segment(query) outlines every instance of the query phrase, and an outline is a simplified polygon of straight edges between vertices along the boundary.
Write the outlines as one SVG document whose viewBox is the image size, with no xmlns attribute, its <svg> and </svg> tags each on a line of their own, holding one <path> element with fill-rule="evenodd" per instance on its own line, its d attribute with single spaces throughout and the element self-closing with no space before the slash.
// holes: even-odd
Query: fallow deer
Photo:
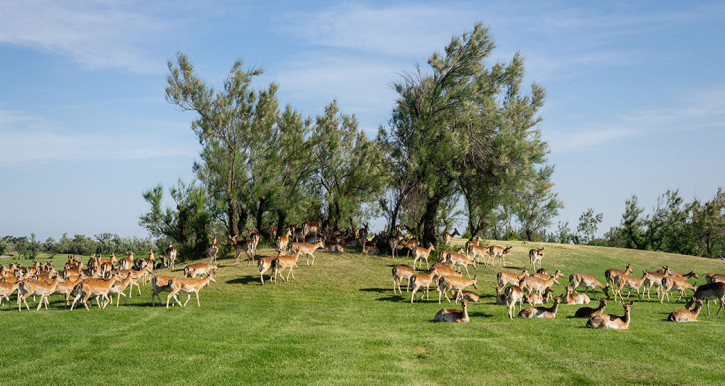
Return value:
<svg viewBox="0 0 725 386">
<path fill-rule="evenodd" d="M 402 295 L 402 289 L 401 291 L 400 284 L 404 278 L 407 280 L 406 292 L 409 292 L 410 283 L 411 277 L 416 273 L 413 269 L 407 266 L 403 265 L 397 265 L 392 268 L 392 274 L 394 282 L 394 295 L 396 292 L 396 286 L 397 284 L 397 289 Z"/>
<path fill-rule="evenodd" d="M 630 322 L 630 313 L 633 302 L 628 303 L 620 302 L 624 309 L 625 315 L 621 316 L 610 314 L 600 314 L 590 317 L 586 325 L 587 328 L 610 329 L 628 329 Z"/>
<path fill-rule="evenodd" d="M 598 280 L 594 275 L 582 273 L 572 273 L 569 278 L 571 286 L 574 290 L 581 286 L 585 287 L 585 295 L 590 288 L 594 297 L 596 294 L 596 288 L 600 288 L 604 293 L 604 295 L 609 299 L 609 291 L 610 287 L 602 284 Z"/>
<path fill-rule="evenodd" d="M 413 252 L 413 256 L 414 260 L 413 269 L 415 269 L 417 264 L 418 260 L 426 260 L 426 269 L 429 269 L 430 267 L 428 260 L 430 254 L 435 248 L 435 246 L 431 244 L 428 248 L 414 247 Z M 422 261 L 421 266 L 422 268 Z"/>
<path fill-rule="evenodd" d="M 697 321 L 697 317 L 701 309 L 703 302 L 699 299 L 691 299 L 686 305 L 686 309 L 680 309 L 676 310 L 669 314 L 667 320 L 674 322 L 688 322 Z M 693 310 L 689 310 L 689 307 L 694 303 L 695 306 Z"/>
<path fill-rule="evenodd" d="M 451 309 L 442 309 L 435 315 L 434 320 L 440 322 L 466 323 L 470 321 L 470 318 L 467 311 L 467 302 L 464 298 L 462 301 L 463 310 Z"/>
<path fill-rule="evenodd" d="M 324 248 L 324 241 L 319 242 L 314 244 L 302 243 L 292 243 L 291 248 L 292 253 L 296 253 L 298 252 L 306 257 L 306 262 L 308 266 L 313 265 L 315 259 L 314 252 L 319 248 Z M 312 260 L 310 264 L 310 257 L 312 257 Z"/>
<path fill-rule="evenodd" d="M 582 293 L 575 293 L 573 287 L 568 285 L 564 285 L 566 292 L 562 299 L 563 304 L 590 304 L 590 298 L 586 294 Z"/>
<path fill-rule="evenodd" d="M 606 308 L 607 302 L 607 298 L 597 298 L 600 302 L 599 306 L 595 309 L 590 307 L 582 307 L 578 309 L 575 313 L 574 318 L 590 318 L 596 315 L 602 314 L 603 310 Z"/>
<path fill-rule="evenodd" d="M 530 263 L 532 270 L 535 270 L 538 263 L 539 268 L 541 268 L 541 263 L 544 256 L 544 247 L 542 247 L 538 249 L 532 249 L 529 251 L 529 255 Z"/>
<path fill-rule="evenodd" d="M 200 307 L 199 295 L 199 291 L 211 282 L 217 282 L 213 276 L 207 276 L 202 279 L 194 278 L 178 278 L 170 282 L 171 291 L 167 298 L 166 308 L 169 309 L 169 302 L 172 297 L 179 305 L 185 307 L 191 297 L 191 293 L 195 293 L 198 307 Z M 180 292 L 184 292 L 188 294 L 187 300 L 182 304 L 176 295 Z"/>
<path fill-rule="evenodd" d="M 554 303 L 552 307 L 527 307 L 519 312 L 518 317 L 523 318 L 555 318 L 558 311 L 559 305 L 561 302 L 561 297 L 554 297 Z"/>
<path fill-rule="evenodd" d="M 514 319 L 515 307 L 518 303 L 520 311 L 522 306 L 523 302 L 524 293 L 522 288 L 517 285 L 512 285 L 507 287 L 504 291 L 505 298 L 508 311 L 508 315 L 510 319 Z"/>
<path fill-rule="evenodd" d="M 625 271 L 621 271 L 616 269 L 609 269 L 605 271 L 605 280 L 607 283 L 613 289 L 615 288 L 614 281 L 617 276 L 622 275 L 627 275 L 632 272 L 631 264 L 627 264 Z"/>
<path fill-rule="evenodd" d="M 444 276 L 438 279 L 439 305 L 441 302 L 441 298 L 444 294 L 449 303 L 451 302 L 447 295 L 447 292 L 453 289 L 459 290 L 459 295 L 461 294 L 460 291 L 462 291 L 467 287 L 472 285 L 478 290 L 477 283 L 478 283 L 476 274 L 474 278 L 470 280 L 463 279 L 462 277 L 450 276 Z M 460 296 L 456 298 L 456 302 L 458 300 Z"/>
</svg>

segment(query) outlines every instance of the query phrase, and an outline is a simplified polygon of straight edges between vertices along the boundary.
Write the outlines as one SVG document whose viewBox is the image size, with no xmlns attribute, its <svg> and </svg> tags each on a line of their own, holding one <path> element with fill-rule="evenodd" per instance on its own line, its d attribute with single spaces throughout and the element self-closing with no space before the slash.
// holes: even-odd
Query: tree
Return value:
<svg viewBox="0 0 725 386">
<path fill-rule="evenodd" d="M 636 195 L 633 195 L 631 199 L 625 202 L 625 211 L 622 217 L 621 226 L 622 237 L 624 240 L 626 248 L 641 249 L 646 249 L 647 245 L 646 239 L 644 235 L 644 219 L 640 217 L 645 210 L 638 205 L 638 199 Z"/>
<path fill-rule="evenodd" d="M 223 84 L 223 89 L 219 91 L 208 85 L 194 74 L 193 66 L 184 54 L 177 52 L 177 63 L 167 62 L 170 73 L 167 79 L 166 100 L 177 105 L 183 110 L 195 112 L 199 117 L 192 122 L 192 128 L 197 136 L 202 147 L 200 163 L 195 164 L 194 168 L 200 180 L 206 185 L 208 192 L 212 198 L 219 201 L 225 210 L 225 220 L 230 235 L 237 236 L 247 221 L 250 209 L 249 204 L 255 201 L 250 187 L 255 186 L 250 183 L 253 177 L 252 169 L 255 163 L 260 161 L 259 153 L 255 153 L 256 145 L 263 142 L 277 119 L 278 111 L 276 95 L 277 87 L 273 82 L 267 89 L 259 91 L 252 89 L 251 84 L 253 78 L 262 74 L 262 70 L 254 68 L 245 71 L 241 59 L 235 62 Z"/>
<path fill-rule="evenodd" d="M 308 204 L 310 197 L 306 193 L 305 184 L 311 184 L 315 164 L 314 160 L 313 147 L 315 138 L 311 136 L 311 119 L 303 119 L 301 115 L 290 106 L 286 106 L 273 130 L 268 142 L 268 146 L 262 167 L 262 172 L 268 179 L 264 185 L 266 187 L 264 199 L 274 211 L 277 217 L 277 236 L 284 233 L 285 223 L 289 214 L 302 210 Z M 257 229 L 261 231 L 261 213 L 257 212 Z"/>
<path fill-rule="evenodd" d="M 421 219 L 424 242 L 436 243 L 436 227 L 439 207 L 443 201 L 460 191 L 464 194 L 469 213 L 469 230 L 473 235 L 485 231 L 486 220 L 502 200 L 508 190 L 530 174 L 531 167 L 544 161 L 547 146 L 540 138 L 540 133 L 533 127 L 540 121 L 535 115 L 543 103 L 544 91 L 536 85 L 532 85 L 530 97 L 521 95 L 520 88 L 523 78 L 523 60 L 517 53 L 509 65 L 497 64 L 489 68 L 485 62 L 494 47 L 487 29 L 479 24 L 470 32 L 453 38 L 442 54 L 436 52 L 428 59 L 431 74 L 424 74 L 419 67 L 417 73 L 406 75 L 401 82 L 393 84 L 398 97 L 392 116 L 390 133 L 387 137 L 390 142 L 391 155 L 411 184 L 399 184 L 421 199 L 423 209 Z"/>
<path fill-rule="evenodd" d="M 725 191 L 720 187 L 712 201 L 706 202 L 702 204 L 696 201 L 693 206 L 693 215 L 691 227 L 691 234 L 696 244 L 696 251 L 699 255 L 709 257 L 725 257 Z"/>
<path fill-rule="evenodd" d="M 539 234 L 551 223 L 551 219 L 557 215 L 560 209 L 564 207 L 563 203 L 557 198 L 557 194 L 552 192 L 553 185 L 550 180 L 553 173 L 553 167 L 546 166 L 536 172 L 536 176 L 527 182 L 523 191 L 515 195 L 517 199 L 513 207 L 514 212 L 522 228 L 522 232 L 527 240 L 533 240 L 533 236 L 538 233 Z"/>
<path fill-rule="evenodd" d="M 579 218 L 579 223 L 577 227 L 577 233 L 575 237 L 575 243 L 580 244 L 589 244 L 593 240 L 599 225 L 603 220 L 603 213 L 594 214 L 593 208 L 590 208 L 582 213 Z"/>
<path fill-rule="evenodd" d="M 387 181 L 384 158 L 384 148 L 378 141 L 368 140 L 365 134 L 357 128 L 357 122 L 354 116 L 341 114 L 334 100 L 325 110 L 324 114 L 317 117 L 314 129 L 315 144 L 313 150 L 316 165 L 315 174 L 324 191 L 323 200 L 327 207 L 328 220 L 334 230 L 341 230 L 343 221 L 349 220 L 354 227 L 354 216 L 360 212 L 362 203 L 373 201 L 383 191 Z"/>
<path fill-rule="evenodd" d="M 145 227 L 155 237 L 164 237 L 176 243 L 180 259 L 185 260 L 203 257 L 210 242 L 208 231 L 212 217 L 208 208 L 209 198 L 205 190 L 193 183 L 188 185 L 179 180 L 176 187 L 169 188 L 169 192 L 176 204 L 175 209 L 169 208 L 161 209 L 161 203 L 163 196 L 163 189 L 160 184 L 142 194 L 151 207 L 150 211 L 140 217 L 139 225 Z"/>
<path fill-rule="evenodd" d="M 16 242 L 15 247 L 17 251 L 23 258 L 28 259 L 36 259 L 41 248 L 40 242 L 36 238 L 36 236 L 33 232 L 30 239 L 24 236 L 19 238 Z"/>
</svg>

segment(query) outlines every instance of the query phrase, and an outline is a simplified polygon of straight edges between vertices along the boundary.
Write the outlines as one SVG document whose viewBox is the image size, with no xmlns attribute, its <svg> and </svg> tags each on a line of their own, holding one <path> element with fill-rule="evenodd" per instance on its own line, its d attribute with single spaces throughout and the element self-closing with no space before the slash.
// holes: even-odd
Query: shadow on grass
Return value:
<svg viewBox="0 0 725 386">
<path fill-rule="evenodd" d="M 372 292 L 383 293 L 391 291 L 391 289 L 389 288 L 362 288 L 358 290 L 364 292 Z"/>
<path fill-rule="evenodd" d="M 234 279 L 228 280 L 224 283 L 231 284 L 249 284 L 253 283 L 260 284 L 261 282 L 259 276 L 253 275 L 245 275 L 247 276 L 238 277 Z M 265 278 L 265 282 L 268 281 L 266 277 Z M 266 274 L 265 272 L 265 276 L 267 276 Z"/>
</svg>

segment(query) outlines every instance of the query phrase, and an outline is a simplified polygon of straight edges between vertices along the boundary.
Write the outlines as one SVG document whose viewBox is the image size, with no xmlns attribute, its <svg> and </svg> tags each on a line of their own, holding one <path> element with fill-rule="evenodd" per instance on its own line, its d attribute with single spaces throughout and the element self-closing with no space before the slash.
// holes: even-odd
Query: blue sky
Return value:
<svg viewBox="0 0 725 386">
<path fill-rule="evenodd" d="M 536 81 L 548 91 L 540 127 L 551 148 L 555 187 L 566 207 L 555 221 L 569 221 L 574 229 L 580 213 L 590 207 L 605 214 L 601 232 L 619 223 L 626 199 L 636 193 L 649 213 L 666 189 L 679 189 L 684 198 L 710 199 L 725 181 L 725 45 L 725 5 L 718 2 L 514 2 L 502 1 L 442 2 L 382 2 L 88 1 L 0 1 L 0 223 L 0 234 L 51 236 L 111 232 L 126 236 L 148 234 L 137 225 L 138 217 L 148 209 L 140 193 L 158 182 L 167 185 L 192 177 L 191 166 L 200 148 L 189 126 L 193 117 L 165 101 L 166 63 L 178 50 L 187 54 L 202 78 L 219 85 L 236 58 L 265 70 L 258 86 L 278 82 L 280 104 L 290 104 L 310 116 L 318 114 L 334 98 L 345 113 L 356 113 L 362 129 L 373 132 L 388 119 L 395 97 L 389 84 L 445 46 L 451 37 L 471 30 L 477 21 L 489 27 L 497 45 L 493 60 L 509 60 L 517 50 L 525 57 L 528 82 Z"/>
</svg>

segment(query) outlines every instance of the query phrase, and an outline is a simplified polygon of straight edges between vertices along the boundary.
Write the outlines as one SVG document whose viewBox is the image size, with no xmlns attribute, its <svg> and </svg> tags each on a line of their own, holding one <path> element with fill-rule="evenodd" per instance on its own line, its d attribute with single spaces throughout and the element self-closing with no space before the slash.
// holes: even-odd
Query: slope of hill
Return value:
<svg viewBox="0 0 725 386">
<path fill-rule="evenodd" d="M 393 294 L 391 266 L 412 263 L 412 259 L 368 256 L 357 253 L 334 254 L 318 251 L 315 266 L 307 266 L 301 258 L 294 281 L 260 284 L 256 266 L 233 266 L 233 258 L 221 259 L 216 283 L 201 291 L 201 308 L 191 300 L 186 308 L 150 307 L 150 285 L 143 288 L 141 298 L 135 291 L 128 306 L 67 310 L 58 296 L 53 296 L 50 310 L 18 312 L 16 303 L 0 310 L 4 342 L 0 365 L 2 383 L 243 383 L 439 383 L 450 384 L 495 383 L 624 382 L 651 383 L 721 383 L 725 377 L 725 334 L 725 311 L 716 317 L 717 305 L 712 304 L 710 317 L 704 308 L 697 323 L 676 324 L 663 321 L 672 310 L 683 307 L 683 303 L 661 303 L 656 299 L 640 301 L 635 296 L 630 329 L 622 331 L 585 329 L 586 320 L 570 318 L 580 306 L 562 305 L 555 320 L 508 320 L 505 307 L 494 305 L 495 274 L 501 267 L 478 267 L 478 293 L 484 297 L 481 303 L 468 305 L 471 321 L 467 324 L 433 323 L 433 317 L 440 308 L 460 308 L 460 305 L 439 304 L 433 287 L 430 299 L 410 304 L 410 293 Z M 629 262 L 636 273 L 666 265 L 681 272 L 725 272 L 725 264 L 718 260 L 661 253 L 594 247 L 514 242 L 505 270 L 518 273 L 528 262 L 528 249 L 545 245 L 544 268 L 552 272 L 558 267 L 564 272 L 563 284 L 573 272 L 593 273 L 604 283 L 604 271 L 609 268 L 623 269 Z M 605 313 L 622 315 L 622 306 L 611 300 Z M 182 276 L 183 263 L 171 275 Z M 274 254 L 268 249 L 257 252 L 262 256 Z M 557 296 L 564 291 L 562 286 L 554 286 Z M 66 257 L 57 257 L 57 267 Z"/>
</svg>

